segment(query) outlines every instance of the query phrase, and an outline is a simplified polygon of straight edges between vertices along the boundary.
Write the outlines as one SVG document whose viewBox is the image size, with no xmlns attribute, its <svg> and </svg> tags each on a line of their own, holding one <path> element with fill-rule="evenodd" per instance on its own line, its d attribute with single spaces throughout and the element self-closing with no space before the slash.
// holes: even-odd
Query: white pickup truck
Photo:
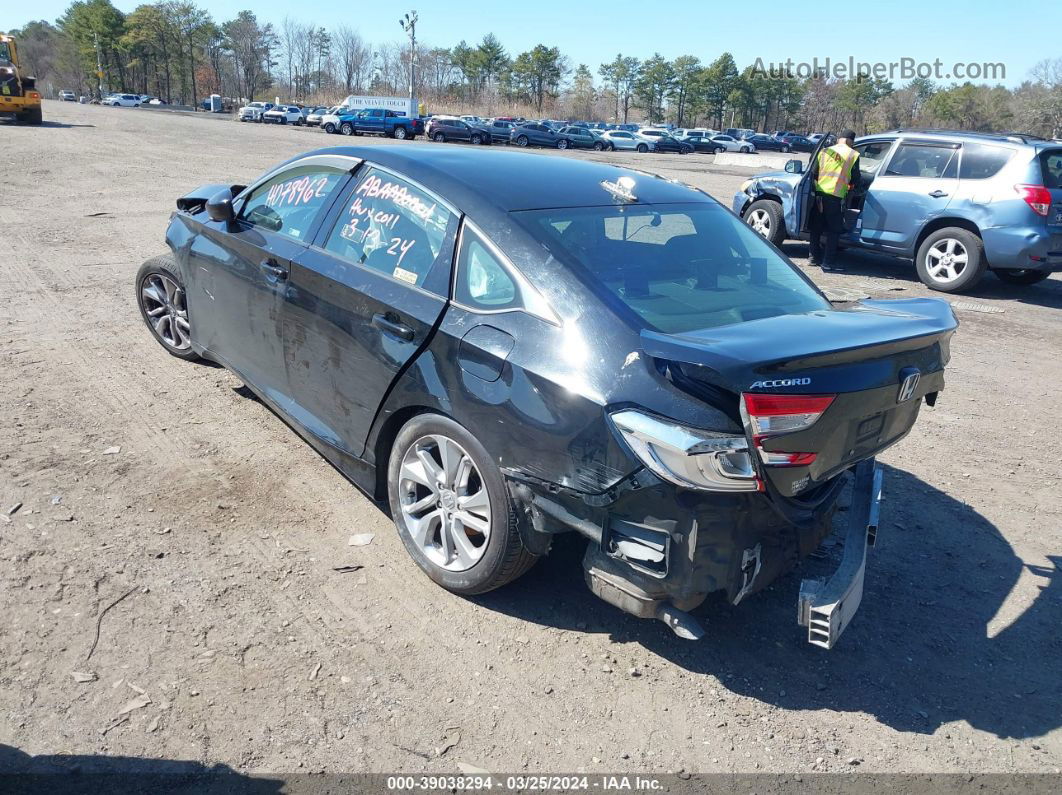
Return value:
<svg viewBox="0 0 1062 795">
<path fill-rule="evenodd" d="M 270 110 L 274 107 L 274 103 L 264 102 L 251 102 L 240 108 L 237 115 L 237 119 L 241 122 L 261 122 L 264 113 Z"/>
</svg>

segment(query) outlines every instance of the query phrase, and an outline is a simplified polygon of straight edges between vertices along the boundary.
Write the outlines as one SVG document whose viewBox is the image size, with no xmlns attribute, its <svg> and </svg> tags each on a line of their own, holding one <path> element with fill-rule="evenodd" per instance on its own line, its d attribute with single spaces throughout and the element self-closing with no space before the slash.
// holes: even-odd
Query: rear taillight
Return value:
<svg viewBox="0 0 1062 795">
<path fill-rule="evenodd" d="M 766 439 L 807 429 L 811 427 L 834 401 L 836 395 L 788 395 L 743 393 L 741 408 L 743 417 L 751 431 L 755 446 L 764 465 L 780 467 L 807 466 L 816 460 L 816 452 L 772 452 L 764 450 L 762 445 Z"/>
<path fill-rule="evenodd" d="M 1015 189 L 1027 204 L 1039 215 L 1045 217 L 1049 214 L 1052 198 L 1050 191 L 1044 185 L 1016 184 Z"/>
</svg>

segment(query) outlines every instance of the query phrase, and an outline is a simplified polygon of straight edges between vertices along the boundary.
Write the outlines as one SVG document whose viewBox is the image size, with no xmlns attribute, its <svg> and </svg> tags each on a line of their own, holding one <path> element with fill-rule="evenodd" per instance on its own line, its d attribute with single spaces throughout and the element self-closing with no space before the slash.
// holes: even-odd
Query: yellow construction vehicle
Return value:
<svg viewBox="0 0 1062 795">
<path fill-rule="evenodd" d="M 43 121 L 41 94 L 37 91 L 35 78 L 22 74 L 19 67 L 16 43 L 15 38 L 0 33 L 0 115 L 14 115 L 17 121 L 29 124 L 40 125 Z"/>
</svg>

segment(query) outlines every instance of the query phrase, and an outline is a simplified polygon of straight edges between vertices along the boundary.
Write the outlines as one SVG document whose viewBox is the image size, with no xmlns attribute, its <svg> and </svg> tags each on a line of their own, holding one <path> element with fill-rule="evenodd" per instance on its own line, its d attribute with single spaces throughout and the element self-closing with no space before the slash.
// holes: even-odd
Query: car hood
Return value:
<svg viewBox="0 0 1062 795">
<path fill-rule="evenodd" d="M 783 171 L 776 171 L 774 172 L 768 172 L 756 175 L 750 178 L 753 184 L 763 187 L 774 185 L 784 185 L 794 189 L 799 183 L 803 175 L 801 174 L 794 174 Z"/>
</svg>

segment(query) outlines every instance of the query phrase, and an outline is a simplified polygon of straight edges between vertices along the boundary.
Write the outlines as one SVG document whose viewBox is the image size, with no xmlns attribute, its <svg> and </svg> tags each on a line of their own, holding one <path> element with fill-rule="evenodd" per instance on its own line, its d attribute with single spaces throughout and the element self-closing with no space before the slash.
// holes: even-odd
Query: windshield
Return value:
<svg viewBox="0 0 1062 795">
<path fill-rule="evenodd" d="M 512 216 L 560 260 L 570 265 L 591 287 L 634 325 L 674 334 L 734 324 L 778 315 L 801 314 L 829 308 L 827 300 L 759 235 L 716 203 L 645 205 L 638 204 L 512 212 Z"/>
</svg>

